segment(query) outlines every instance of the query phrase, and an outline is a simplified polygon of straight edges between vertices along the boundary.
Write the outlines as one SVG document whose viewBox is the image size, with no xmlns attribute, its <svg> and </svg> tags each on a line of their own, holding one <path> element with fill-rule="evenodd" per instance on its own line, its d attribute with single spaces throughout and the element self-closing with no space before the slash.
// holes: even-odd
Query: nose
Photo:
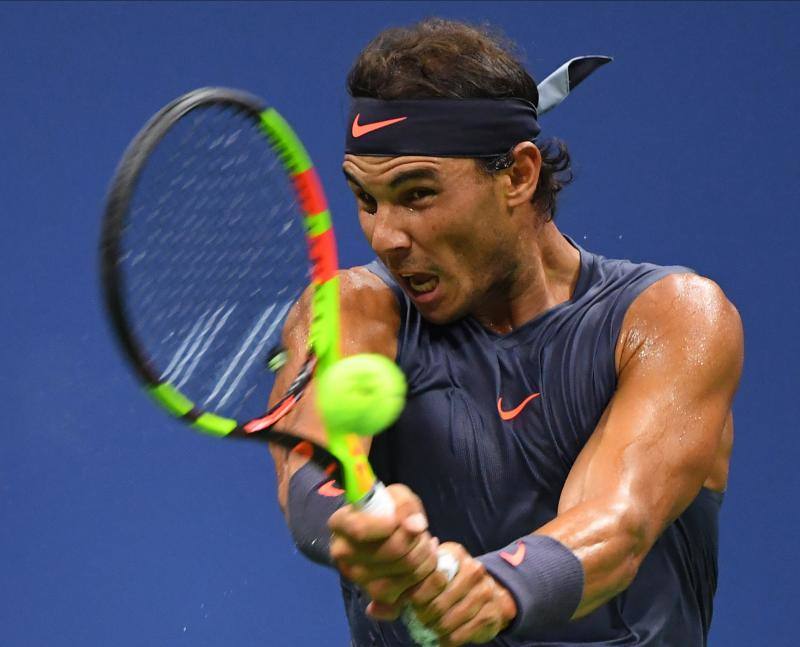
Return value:
<svg viewBox="0 0 800 647">
<path fill-rule="evenodd" d="M 372 217 L 372 225 L 369 238 L 372 249 L 380 256 L 389 256 L 407 251 L 411 246 L 411 239 L 408 233 L 403 227 L 403 214 L 390 206 L 380 205 L 377 211 Z"/>
</svg>

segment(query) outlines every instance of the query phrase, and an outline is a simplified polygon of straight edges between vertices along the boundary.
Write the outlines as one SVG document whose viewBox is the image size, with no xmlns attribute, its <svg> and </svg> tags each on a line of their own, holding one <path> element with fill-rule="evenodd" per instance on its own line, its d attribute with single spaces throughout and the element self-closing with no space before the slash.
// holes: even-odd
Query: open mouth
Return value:
<svg viewBox="0 0 800 647">
<path fill-rule="evenodd" d="M 422 296 L 434 292 L 439 284 L 439 279 L 436 275 L 423 273 L 401 273 L 400 276 L 408 289 L 414 296 Z"/>
</svg>

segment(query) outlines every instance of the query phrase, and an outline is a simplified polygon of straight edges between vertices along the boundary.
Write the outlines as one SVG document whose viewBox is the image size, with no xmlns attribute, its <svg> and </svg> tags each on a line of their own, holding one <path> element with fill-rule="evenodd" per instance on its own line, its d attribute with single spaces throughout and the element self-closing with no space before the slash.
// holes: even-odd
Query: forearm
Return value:
<svg viewBox="0 0 800 647">
<path fill-rule="evenodd" d="M 535 534 L 548 536 L 560 542 L 576 556 L 583 567 L 584 577 L 583 593 L 572 618 L 578 618 L 586 615 L 624 590 L 630 585 L 654 539 L 648 530 L 643 515 L 636 514 L 629 502 L 621 503 L 611 498 L 605 501 L 592 500 L 579 504 L 560 514 L 553 520 L 537 530 Z"/>
<path fill-rule="evenodd" d="M 508 629 L 512 636 L 525 639 L 548 627 L 556 626 L 587 614 L 626 588 L 634 577 L 645 551 L 644 535 L 632 521 L 629 507 L 616 506 L 612 500 L 602 505 L 596 500 L 590 504 L 575 506 L 532 534 L 521 538 L 502 549 L 478 557 L 489 572 L 514 597 L 517 613 Z"/>
</svg>

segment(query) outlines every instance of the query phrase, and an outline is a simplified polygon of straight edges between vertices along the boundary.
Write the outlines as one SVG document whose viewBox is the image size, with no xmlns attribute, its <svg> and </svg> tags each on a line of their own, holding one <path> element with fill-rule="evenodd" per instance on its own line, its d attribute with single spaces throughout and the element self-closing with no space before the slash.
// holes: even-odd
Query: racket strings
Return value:
<svg viewBox="0 0 800 647">
<path fill-rule="evenodd" d="M 269 352 L 278 345 L 287 313 L 308 282 L 306 252 L 299 208 L 291 184 L 253 116 L 230 107 L 211 106 L 194 109 L 175 124 L 156 147 L 139 177 L 122 240 L 122 264 L 126 309 L 140 347 L 162 380 L 170 382 L 200 407 L 239 419 L 263 413 L 273 377 L 267 365 Z"/>
</svg>

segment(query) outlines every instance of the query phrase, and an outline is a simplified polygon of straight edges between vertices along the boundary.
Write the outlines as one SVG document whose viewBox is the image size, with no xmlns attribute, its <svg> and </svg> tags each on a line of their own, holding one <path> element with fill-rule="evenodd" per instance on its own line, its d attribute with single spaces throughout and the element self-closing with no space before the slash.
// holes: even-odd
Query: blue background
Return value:
<svg viewBox="0 0 800 647">
<path fill-rule="evenodd" d="M 354 207 L 339 170 L 346 108 L 344 77 L 359 49 L 382 28 L 433 15 L 492 22 L 520 44 L 538 80 L 574 54 L 601 53 L 616 57 L 543 122 L 546 131 L 570 143 L 578 179 L 563 195 L 558 223 L 584 246 L 607 255 L 688 265 L 718 281 L 743 314 L 747 337 L 746 369 L 735 407 L 737 435 L 728 493 L 721 516 L 721 574 L 711 645 L 795 645 L 797 503 L 798 339 L 797 216 L 800 137 L 797 126 L 800 4 L 524 4 L 520 3 L 248 4 L 0 4 L 0 161 L 3 370 L 0 377 L 4 425 L 0 445 L 0 639 L 2 645 L 346 645 L 346 628 L 334 576 L 305 562 L 294 550 L 275 502 L 271 463 L 264 448 L 202 438 L 163 418 L 140 393 L 120 359 L 103 320 L 96 277 L 98 224 L 108 181 L 126 144 L 149 116 L 168 100 L 196 86 L 217 84 L 247 89 L 266 98 L 290 117 L 320 168 L 335 213 L 344 264 L 363 263 L 370 255 L 356 227 Z"/>
</svg>

